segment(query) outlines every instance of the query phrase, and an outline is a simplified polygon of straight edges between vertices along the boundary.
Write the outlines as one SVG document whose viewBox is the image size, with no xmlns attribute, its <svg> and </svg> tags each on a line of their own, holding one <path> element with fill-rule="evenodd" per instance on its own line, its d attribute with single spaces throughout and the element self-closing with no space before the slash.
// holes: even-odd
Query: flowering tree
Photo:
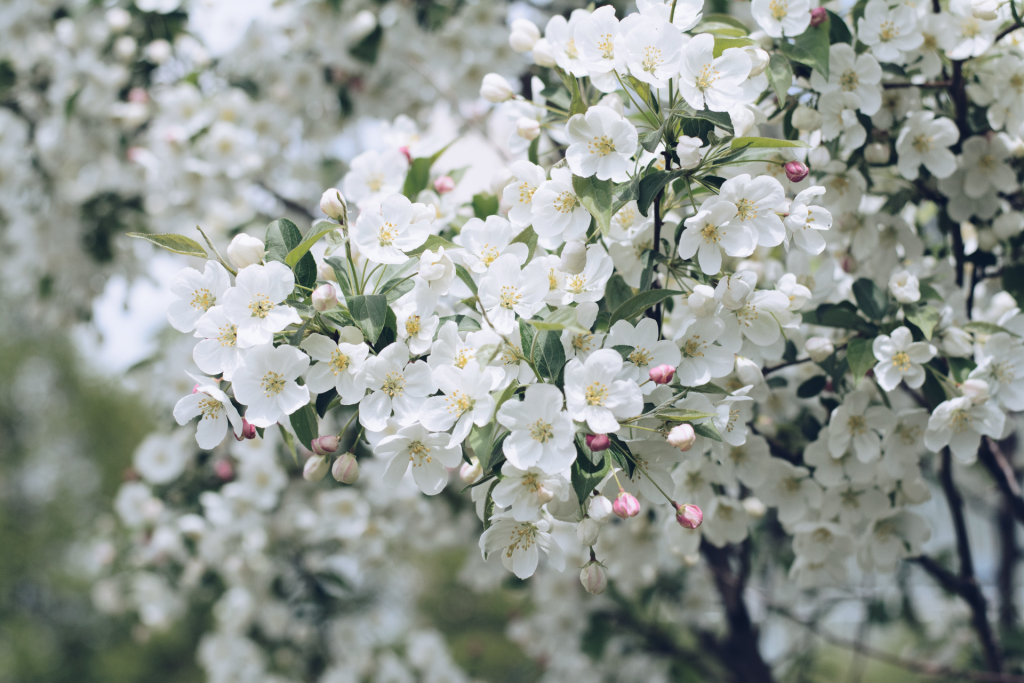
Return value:
<svg viewBox="0 0 1024 683">
<path fill-rule="evenodd" d="M 898 586 L 910 563 L 963 602 L 982 674 L 909 659 L 853 641 L 851 648 L 911 669 L 981 680 L 1014 680 L 973 561 L 961 485 L 983 469 L 997 485 L 1007 578 L 1000 578 L 1001 624 L 1014 626 L 1015 521 L 1024 521 L 1024 497 L 1005 449 L 1024 401 L 1024 318 L 1018 308 L 1024 271 L 1017 261 L 1023 220 L 1014 154 L 1024 122 L 1017 6 L 985 2 L 911 7 L 878 0 L 857 4 L 846 17 L 808 3 L 751 2 L 757 34 L 733 16 L 703 14 L 701 2 L 638 0 L 637 12 L 619 17 L 612 6 L 552 16 L 543 33 L 529 21 L 512 22 L 510 45 L 534 58 L 521 95 L 500 74 L 485 75 L 479 94 L 515 125 L 508 149 L 517 156 L 499 186 L 460 204 L 451 199 L 463 172 L 434 170 L 443 151 L 418 156 L 406 145 L 380 145 L 355 158 L 340 187 L 322 193 L 323 219 L 305 230 L 281 217 L 261 235 L 238 234 L 222 252 L 180 234 L 146 235 L 157 245 L 207 261 L 174 280 L 170 323 L 196 338 L 194 387 L 173 408 L 179 425 L 198 417 L 197 446 L 238 460 L 240 480 L 199 496 L 203 517 L 164 517 L 149 485 L 133 481 L 118 496 L 124 519 L 223 545 L 213 528 L 245 519 L 250 505 L 269 514 L 289 483 L 272 456 L 274 439 L 283 443 L 315 489 L 293 482 L 298 510 L 313 489 L 319 505 L 340 507 L 274 530 L 318 543 L 323 532 L 364 541 L 365 525 L 390 519 L 388 489 L 441 494 L 456 467 L 481 524 L 475 531 L 480 552 L 523 580 L 545 565 L 536 597 L 563 592 L 555 573 L 574 563 L 585 591 L 602 596 L 582 609 L 629 625 L 653 656 L 641 680 L 650 680 L 691 654 L 705 676 L 726 670 L 737 681 L 767 681 L 800 665 L 759 647 L 758 626 L 795 622 L 813 628 L 830 603 L 828 589 L 843 592 L 855 580 Z M 565 634 L 543 618 L 578 606 L 576 595 L 543 603 L 515 635 L 531 654 L 553 653 Z M 929 520 L 912 509 L 929 501 L 934 487 L 946 499 L 956 564 L 923 551 L 931 535 Z M 605 638 L 592 664 L 552 660 L 551 680 L 587 665 L 612 680 L 618 673 Z M 664 590 L 663 616 L 646 617 L 632 606 L 684 572 L 689 586 Z M 687 619 L 709 584 L 721 597 L 714 624 Z M 139 468 L 150 484 L 169 484 L 186 468 L 184 455 L 170 474 L 145 457 Z M 663 630 L 685 622 L 716 662 Z M 187 565 L 193 553 L 175 547 L 176 560 Z"/>
</svg>

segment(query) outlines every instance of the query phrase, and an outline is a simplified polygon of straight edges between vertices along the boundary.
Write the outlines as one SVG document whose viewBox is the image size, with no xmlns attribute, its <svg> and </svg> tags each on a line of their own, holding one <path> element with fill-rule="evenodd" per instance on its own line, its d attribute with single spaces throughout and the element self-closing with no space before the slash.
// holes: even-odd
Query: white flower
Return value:
<svg viewBox="0 0 1024 683">
<path fill-rule="evenodd" d="M 870 116 L 877 112 L 881 105 L 881 95 L 879 87 L 882 71 L 876 59 L 868 54 L 857 55 L 849 44 L 837 43 L 830 46 L 829 78 L 827 82 L 816 70 L 811 73 L 811 87 L 824 94 L 839 91 L 851 93 L 857 96 L 860 104 L 859 108 L 865 114 Z"/>
<path fill-rule="evenodd" d="M 517 52 L 523 53 L 531 51 L 536 43 L 540 38 L 540 32 L 537 26 L 532 21 L 525 19 L 517 19 L 511 22 L 510 28 L 509 45 Z"/>
<path fill-rule="evenodd" d="M 562 549 L 548 532 L 548 524 L 544 519 L 537 522 L 518 522 L 505 515 L 493 515 L 490 527 L 484 531 L 480 538 L 479 545 L 484 555 L 500 550 L 502 564 L 521 579 L 529 578 L 536 570 L 539 559 L 538 547 L 545 551 L 552 566 L 560 572 L 565 568 L 565 558 Z"/>
<path fill-rule="evenodd" d="M 702 271 L 708 275 L 716 275 L 721 271 L 723 250 L 728 256 L 746 257 L 752 254 L 757 244 L 757 235 L 750 227 L 740 222 L 733 222 L 738 212 L 736 205 L 731 202 L 712 197 L 705 201 L 696 215 L 683 222 L 686 228 L 681 235 L 678 250 L 681 257 L 687 259 L 693 258 L 695 254 Z"/>
<path fill-rule="evenodd" d="M 990 336 L 976 356 L 979 366 L 971 371 L 969 378 L 985 380 L 988 384 L 990 395 L 1008 410 L 1017 411 L 1024 410 L 1024 346 L 1004 332 L 999 332 Z"/>
<path fill-rule="evenodd" d="M 432 344 L 440 318 L 435 313 L 438 297 L 429 287 L 419 284 L 411 291 L 399 298 L 392 306 L 396 318 L 398 339 L 408 345 L 412 355 L 421 355 L 428 352 Z"/>
<path fill-rule="evenodd" d="M 791 525 L 802 520 L 807 514 L 809 509 L 821 508 L 822 500 L 821 488 L 810 477 L 809 471 L 803 467 L 798 467 L 780 458 L 772 458 L 768 463 L 763 481 L 755 490 L 757 497 L 766 505 L 777 508 L 780 522 L 785 525 Z"/>
<path fill-rule="evenodd" d="M 933 452 L 938 452 L 947 445 L 957 459 L 967 464 L 974 463 L 982 434 L 997 439 L 1001 437 L 1005 421 L 1005 416 L 996 403 L 988 401 L 975 404 L 969 396 L 962 396 L 945 401 L 937 406 L 929 419 L 924 438 L 925 446 Z"/>
<path fill-rule="evenodd" d="M 589 73 L 587 68 L 580 59 L 580 53 L 575 40 L 575 29 L 582 21 L 590 16 L 590 12 L 582 9 L 574 9 L 567 21 L 563 16 L 557 14 L 550 19 L 545 28 L 545 36 L 544 41 L 550 49 L 559 67 L 577 77 L 585 77 Z"/>
<path fill-rule="evenodd" d="M 361 399 L 359 405 L 359 423 L 369 431 L 383 431 L 393 410 L 396 419 L 401 426 L 409 426 L 418 420 L 426 397 L 434 393 L 436 389 L 430 367 L 423 361 L 409 362 L 409 349 L 404 343 L 396 342 L 386 347 L 375 357 L 368 358 L 362 370 L 364 383 L 372 392 Z"/>
<path fill-rule="evenodd" d="M 247 406 L 245 418 L 256 427 L 271 427 L 285 416 L 293 413 L 309 402 L 309 391 L 307 387 L 298 385 L 294 380 L 307 370 L 310 358 L 294 347 L 285 345 L 277 348 L 268 344 L 251 348 L 247 354 L 244 366 L 238 370 L 232 383 L 236 399 Z"/>
<path fill-rule="evenodd" d="M 811 17 L 809 0 L 753 0 L 751 4 L 751 14 L 765 33 L 774 38 L 787 37 L 791 38 L 803 34 L 809 26 Z"/>
<path fill-rule="evenodd" d="M 503 450 L 508 463 L 521 470 L 536 468 L 543 472 L 551 474 L 564 471 L 571 466 L 576 457 L 573 422 L 563 407 L 563 396 L 556 386 L 546 384 L 535 384 L 527 387 L 523 402 L 515 398 L 505 402 L 497 412 L 497 421 L 511 432 L 504 442 Z"/>
<path fill-rule="evenodd" d="M 696 110 L 702 110 L 706 107 L 713 111 L 726 112 L 733 108 L 742 98 L 742 84 L 747 78 L 752 66 L 750 60 L 742 49 L 728 47 L 719 58 L 713 58 L 714 38 L 711 34 L 699 34 L 691 39 L 683 50 L 682 66 L 678 83 L 680 92 L 688 104 Z"/>
<path fill-rule="evenodd" d="M 789 214 L 784 221 L 784 225 L 787 230 L 787 245 L 790 239 L 801 250 L 814 255 L 820 254 L 825 249 L 825 238 L 819 233 L 830 229 L 832 225 L 832 214 L 825 208 L 810 204 L 814 196 L 823 195 L 826 191 L 824 187 L 812 186 L 798 194 L 792 203 Z"/>
<path fill-rule="evenodd" d="M 947 30 L 953 35 L 946 37 L 951 46 L 947 48 L 946 55 L 950 60 L 963 60 L 974 57 L 978 57 L 985 53 L 993 44 L 996 30 L 1000 27 L 1000 20 L 987 21 L 978 19 L 974 15 L 971 0 L 950 0 L 948 16 L 951 20 L 951 26 Z"/>
<path fill-rule="evenodd" d="M 574 332 L 568 329 L 562 331 L 561 340 L 566 359 L 579 358 L 584 361 L 593 351 L 601 347 L 605 336 L 603 333 L 581 332 Z M 592 302 L 584 302 L 574 308 L 577 321 L 581 328 L 589 330 L 593 327 L 599 311 L 597 303 Z"/>
<path fill-rule="evenodd" d="M 232 240 L 227 249 L 228 258 L 236 268 L 242 268 L 262 262 L 266 254 L 265 245 L 262 240 L 250 236 L 245 233 L 239 233 Z"/>
<path fill-rule="evenodd" d="M 570 360 L 565 367 L 565 391 L 568 410 L 574 420 L 585 422 L 593 432 L 602 434 L 617 431 L 620 426 L 617 420 L 638 415 L 643 411 L 642 393 L 636 382 L 616 379 L 623 368 L 623 362 L 618 352 L 610 349 L 602 349 L 593 353 L 583 363 L 578 359 Z"/>
<path fill-rule="evenodd" d="M 622 48 L 622 37 L 618 21 L 615 15 L 615 8 L 610 5 L 599 8 L 576 24 L 573 34 L 575 48 L 578 52 L 580 62 L 587 70 L 592 79 L 596 76 L 616 70 L 622 70 L 625 64 L 625 52 Z"/>
<path fill-rule="evenodd" d="M 234 373 L 244 362 L 245 352 L 237 346 L 237 326 L 228 319 L 223 306 L 215 306 L 199 319 L 194 336 L 203 339 L 193 348 L 193 358 L 197 366 L 205 373 L 212 375 L 223 374 L 224 380 L 231 381 Z"/>
<path fill-rule="evenodd" d="M 881 61 L 902 64 L 904 59 L 901 53 L 917 49 L 925 40 L 917 29 L 916 14 L 913 8 L 904 4 L 899 4 L 890 9 L 888 0 L 871 0 L 865 7 L 863 16 L 857 21 L 857 36 L 860 41 L 871 48 L 871 52 Z"/>
<path fill-rule="evenodd" d="M 530 318 L 544 306 L 544 299 L 548 292 L 548 277 L 543 262 L 531 263 L 521 270 L 517 258 L 511 254 L 505 254 L 494 261 L 480 283 L 478 293 L 480 302 L 486 311 L 490 323 L 499 334 L 507 335 L 512 331 L 516 315 L 526 319 Z"/>
<path fill-rule="evenodd" d="M 186 430 L 178 430 L 175 434 L 169 435 L 154 433 L 146 437 L 133 453 L 133 468 L 141 477 L 151 484 L 157 485 L 170 483 L 179 477 L 185 470 L 193 455 L 193 449 L 187 446 L 182 437 L 187 438 Z M 240 422 L 237 412 L 231 407 L 234 417 Z M 201 396 L 205 398 L 206 394 L 193 394 L 193 396 Z M 204 448 L 213 448 L 204 446 L 200 445 Z"/>
<path fill-rule="evenodd" d="M 899 560 L 908 557 L 915 557 L 921 554 L 923 544 L 930 538 L 931 532 L 927 522 L 917 514 L 903 509 L 894 509 L 883 514 L 871 522 L 860 544 L 857 554 L 858 563 L 865 571 L 875 569 L 879 571 L 890 572 L 894 571 Z"/>
<path fill-rule="evenodd" d="M 932 359 L 937 352 L 934 346 L 926 342 L 914 342 L 910 331 L 905 325 L 893 330 L 891 336 L 880 335 L 874 339 L 872 346 L 873 353 L 879 362 L 875 367 L 875 376 L 880 386 L 886 391 L 893 391 L 902 380 L 911 388 L 918 388 L 924 383 L 926 375 L 922 364 Z"/>
<path fill-rule="evenodd" d="M 496 506 L 503 508 L 511 506 L 510 515 L 517 521 L 534 521 L 538 518 L 541 506 L 555 499 L 566 500 L 570 492 L 569 481 L 564 473 L 547 474 L 538 468 L 519 469 L 507 461 L 502 467 L 502 479 L 492 488 L 492 498 Z"/>
<path fill-rule="evenodd" d="M 769 247 L 781 244 L 787 235 L 781 219 L 776 211 L 780 209 L 785 200 L 785 193 L 780 182 L 770 176 L 760 176 L 753 179 L 747 174 L 741 174 L 725 181 L 721 187 L 719 197 L 735 205 L 737 210 L 736 216 L 730 222 L 731 226 L 741 225 L 749 227 L 756 234 L 758 245 Z"/>
<path fill-rule="evenodd" d="M 532 210 L 534 193 L 546 180 L 544 169 L 537 165 L 525 160 L 521 160 L 512 163 L 509 169 L 514 179 L 503 189 L 503 199 L 510 207 L 508 218 L 515 227 L 522 228 L 532 223 Z"/>
<path fill-rule="evenodd" d="M 790 315 L 788 297 L 780 291 L 758 290 L 743 306 L 730 315 L 725 315 L 726 330 L 720 344 L 738 353 L 737 343 L 741 334 L 759 347 L 765 347 L 777 342 L 781 336 L 780 325 L 788 322 Z"/>
<path fill-rule="evenodd" d="M 834 458 L 841 458 L 852 445 L 857 458 L 865 463 L 877 460 L 881 453 L 881 432 L 887 432 L 895 427 L 896 421 L 892 411 L 882 406 L 868 407 L 869 395 L 863 391 L 855 390 L 845 396 L 844 402 L 833 411 L 829 424 L 829 451 Z"/>
<path fill-rule="evenodd" d="M 187 333 L 193 330 L 202 315 L 222 301 L 224 295 L 230 286 L 229 273 L 216 261 L 207 261 L 203 275 L 192 268 L 186 268 L 179 272 L 170 283 L 170 290 L 178 299 L 170 304 L 167 311 L 168 322 L 178 331 Z"/>
<path fill-rule="evenodd" d="M 175 406 L 173 413 L 178 425 L 184 425 L 196 416 L 201 416 L 196 434 L 196 441 L 201 448 L 211 450 L 222 442 L 227 431 L 229 420 L 233 429 L 241 432 L 242 420 L 229 398 L 219 387 L 217 382 L 208 378 L 190 375 L 198 384 L 191 394 L 180 399 Z"/>
<path fill-rule="evenodd" d="M 418 274 L 420 278 L 435 295 L 443 295 L 447 294 L 454 279 L 456 270 L 455 265 L 451 257 L 451 252 L 446 253 L 444 247 L 439 247 L 436 253 L 429 249 L 425 250 L 420 256 Z"/>
<path fill-rule="evenodd" d="M 380 204 L 370 203 L 365 206 L 351 232 L 352 239 L 362 255 L 377 263 L 386 264 L 404 264 L 408 259 L 404 252 L 414 249 L 424 243 L 429 234 L 430 226 L 429 221 L 420 217 L 415 206 L 404 195 L 394 194 L 389 196 Z"/>
<path fill-rule="evenodd" d="M 577 303 L 596 302 L 603 298 L 605 287 L 614 270 L 614 264 L 610 256 L 606 253 L 601 245 L 598 243 L 587 246 L 586 265 L 581 273 L 567 276 L 565 282 L 565 291 L 571 296 L 571 300 Z"/>
<path fill-rule="evenodd" d="M 562 242 L 580 238 L 585 235 L 591 220 L 591 215 L 581 204 L 572 187 L 572 172 L 567 168 L 556 168 L 551 171 L 551 179 L 541 184 L 532 195 L 532 224 L 539 237 L 546 241 L 545 247 L 553 248 Z"/>
<path fill-rule="evenodd" d="M 898 303 L 914 303 L 920 300 L 919 282 L 917 278 L 908 271 L 904 270 L 893 273 L 889 280 L 888 289 Z"/>
<path fill-rule="evenodd" d="M 637 132 L 634 125 L 608 107 L 592 107 L 584 114 L 577 114 L 570 118 L 565 129 L 570 144 L 566 152 L 566 159 L 573 174 L 582 177 L 596 176 L 600 180 L 626 181 L 629 177 L 627 171 L 630 159 L 636 151 L 638 142 Z"/>
<path fill-rule="evenodd" d="M 909 116 L 897 139 L 896 146 L 897 156 L 897 167 L 901 175 L 908 180 L 916 180 L 919 175 L 919 167 L 923 164 L 931 174 L 939 178 L 949 177 L 957 169 L 955 156 L 948 148 L 959 140 L 959 132 L 954 122 L 947 118 L 941 117 L 936 119 L 933 111 L 919 111 Z"/>
<path fill-rule="evenodd" d="M 841 137 L 841 154 L 845 154 L 862 146 L 866 139 L 866 131 L 857 118 L 856 111 L 860 103 L 858 98 L 854 94 L 842 91 L 822 94 L 819 99 L 818 106 L 822 118 L 821 133 L 822 141 L 829 141 Z M 888 153 L 888 147 L 884 148 Z"/>
<path fill-rule="evenodd" d="M 440 366 L 433 370 L 433 381 L 444 395 L 428 398 L 419 412 L 418 417 L 423 426 L 434 432 L 442 432 L 454 427 L 451 437 L 450 445 L 454 446 L 463 442 L 468 435 L 473 425 L 483 426 L 490 422 L 494 413 L 495 402 L 490 393 L 501 379 L 493 373 L 483 371 L 476 360 L 468 362 L 463 369 L 452 366 Z"/>
<path fill-rule="evenodd" d="M 704 518 L 701 530 L 708 542 L 717 547 L 722 547 L 730 543 L 740 543 L 747 537 L 749 516 L 743 504 L 738 500 L 725 496 L 715 496 L 704 509 Z"/>
<path fill-rule="evenodd" d="M 723 452 L 719 459 L 720 474 L 728 480 L 737 479 L 748 487 L 755 488 L 763 482 L 766 475 L 768 463 L 772 460 L 769 447 L 766 439 L 758 435 L 751 435 L 744 444 L 722 448 Z"/>
<path fill-rule="evenodd" d="M 405 155 L 397 149 L 383 151 L 369 150 L 360 154 L 352 160 L 349 171 L 345 176 L 343 181 L 344 193 L 348 200 L 355 202 L 361 210 L 371 202 L 378 202 L 388 196 L 401 191 L 408 169 L 409 163 Z"/>
<path fill-rule="evenodd" d="M 678 72 L 680 67 L 684 40 L 679 30 L 666 21 L 645 17 L 631 23 L 630 27 L 624 38 L 623 44 L 626 54 L 626 63 L 632 75 L 640 81 L 651 84 L 654 88 L 663 88 Z"/>
<path fill-rule="evenodd" d="M 383 477 L 384 483 L 391 488 L 397 488 L 411 465 L 413 478 L 418 488 L 426 495 L 435 495 L 443 489 L 448 480 L 447 468 L 457 467 L 461 461 L 461 448 L 457 445 L 449 445 L 449 435 L 433 433 L 418 423 L 399 429 L 397 434 L 386 437 L 380 441 L 374 449 L 374 454 L 379 457 L 390 459 Z"/>
<path fill-rule="evenodd" d="M 679 158 L 681 169 L 693 169 L 700 165 L 704 155 L 709 146 L 704 144 L 700 138 L 696 138 L 683 135 L 677 139 L 676 153 Z"/>
<path fill-rule="evenodd" d="M 993 135 L 990 139 L 985 136 L 973 136 L 964 141 L 962 147 L 962 167 L 964 171 L 964 193 L 970 198 L 979 199 L 993 190 L 1011 194 L 1018 186 L 1016 175 L 1007 161 L 1012 155 L 1002 135 Z"/>
<path fill-rule="evenodd" d="M 224 312 L 230 322 L 236 326 L 236 344 L 243 349 L 272 342 L 274 333 L 282 331 L 290 324 L 301 324 L 301 319 L 293 307 L 280 305 L 293 291 L 295 284 L 293 272 L 284 264 L 274 260 L 264 265 L 253 265 L 238 271 L 235 286 L 224 294 Z"/>
<path fill-rule="evenodd" d="M 370 350 L 365 343 L 353 344 L 342 341 L 336 342 L 325 336 L 318 334 L 311 334 L 300 345 L 317 364 L 312 367 L 306 377 L 306 385 L 312 393 L 321 394 L 333 388 L 337 391 L 341 404 L 350 405 L 357 403 L 364 395 L 365 389 L 360 372 Z"/>
<path fill-rule="evenodd" d="M 626 241 L 609 244 L 608 251 L 617 272 L 627 284 L 633 287 L 639 287 L 644 269 L 642 254 L 653 246 L 653 223 L 644 223 L 642 228 L 634 233 Z M 638 214 L 634 206 L 633 211 Z"/>
<path fill-rule="evenodd" d="M 494 103 L 500 103 L 514 98 L 515 94 L 507 80 L 498 74 L 494 73 L 488 73 L 483 78 L 480 90 L 480 96 L 489 102 Z"/>
<path fill-rule="evenodd" d="M 680 32 L 688 31 L 698 24 L 702 17 L 703 4 L 702 0 L 637 0 L 637 9 L 642 16 L 661 20 L 667 22 L 671 21 Z"/>
<path fill-rule="evenodd" d="M 520 267 L 525 263 L 529 255 L 529 247 L 523 243 L 511 243 L 514 237 L 514 231 L 508 220 L 494 215 L 487 217 L 486 222 L 478 218 L 471 218 L 464 225 L 460 233 L 460 245 L 464 248 L 460 255 L 467 269 L 475 273 L 485 273 L 494 261 L 503 254 L 512 254 Z"/>
<path fill-rule="evenodd" d="M 735 358 L 734 353 L 713 343 L 720 337 L 725 328 L 724 322 L 718 317 L 711 316 L 700 318 L 693 318 L 676 334 L 675 341 L 681 349 L 681 356 L 676 375 L 682 386 L 690 387 L 703 385 L 713 378 L 727 376 L 732 370 Z"/>
<path fill-rule="evenodd" d="M 625 320 L 617 321 L 611 328 L 605 342 L 607 347 L 628 346 L 631 350 L 626 357 L 620 378 L 646 383 L 651 368 L 666 364 L 676 368 L 681 359 L 679 348 L 671 341 L 659 339 L 659 331 L 657 322 L 651 318 L 645 317 L 634 326 Z M 648 381 L 641 389 L 646 393 L 653 391 L 658 385 Z"/>
</svg>

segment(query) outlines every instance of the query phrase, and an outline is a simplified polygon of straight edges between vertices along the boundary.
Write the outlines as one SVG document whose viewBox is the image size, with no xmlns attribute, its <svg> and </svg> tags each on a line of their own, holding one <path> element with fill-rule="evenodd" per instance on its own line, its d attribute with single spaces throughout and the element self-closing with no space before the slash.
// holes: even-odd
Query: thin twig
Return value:
<svg viewBox="0 0 1024 683">
<path fill-rule="evenodd" d="M 984 437 L 980 445 L 979 452 L 979 459 L 989 472 L 1002 492 L 1014 517 L 1022 524 L 1024 524 L 1024 501 L 1016 473 L 998 444 L 990 438 Z"/>
</svg>

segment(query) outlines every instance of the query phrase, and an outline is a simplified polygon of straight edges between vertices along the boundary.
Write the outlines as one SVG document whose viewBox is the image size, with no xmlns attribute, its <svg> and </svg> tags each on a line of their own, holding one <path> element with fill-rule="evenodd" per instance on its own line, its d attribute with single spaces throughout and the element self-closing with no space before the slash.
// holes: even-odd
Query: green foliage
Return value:
<svg viewBox="0 0 1024 683">
<path fill-rule="evenodd" d="M 777 96 L 780 107 L 785 105 L 789 88 L 792 86 L 793 78 L 793 72 L 789 61 L 786 57 L 776 54 L 772 54 L 766 72 L 770 85 Z"/>
<path fill-rule="evenodd" d="M 645 311 L 671 296 L 682 295 L 682 291 L 658 289 L 643 292 L 631 298 L 622 304 L 611 314 L 610 325 L 620 320 L 629 320 L 644 313 Z"/>
<path fill-rule="evenodd" d="M 278 261 L 286 265 L 289 254 L 303 242 L 303 237 L 297 226 L 287 218 L 279 218 L 268 225 L 264 241 L 267 253 L 266 260 L 271 261 Z M 301 257 L 293 268 L 297 283 L 306 288 L 311 288 L 316 282 L 317 271 L 315 259 L 308 252 Z"/>
<path fill-rule="evenodd" d="M 829 79 L 829 57 L 831 22 L 827 20 L 817 27 L 810 27 L 790 44 L 787 40 L 780 40 L 780 49 L 788 58 L 817 70 L 824 78 Z"/>
<path fill-rule="evenodd" d="M 314 224 L 303 240 L 290 251 L 286 257 L 285 262 L 289 267 L 294 269 L 301 259 L 306 256 L 313 245 L 322 238 L 331 232 L 341 227 L 337 224 L 331 223 L 327 221 L 320 221 Z"/>
<path fill-rule="evenodd" d="M 497 215 L 499 208 L 499 200 L 497 196 L 489 193 L 478 193 L 472 197 L 472 205 L 475 217 L 482 219 L 486 219 L 489 215 Z"/>
<path fill-rule="evenodd" d="M 872 320 L 881 320 L 886 314 L 889 304 L 888 294 L 877 286 L 873 281 L 867 278 L 860 278 L 854 282 L 852 289 L 860 310 Z"/>
<path fill-rule="evenodd" d="M 291 425 L 294 430 L 300 444 L 308 449 L 312 449 L 312 441 L 319 436 L 319 430 L 316 412 L 311 404 L 307 404 L 289 416 Z"/>
<path fill-rule="evenodd" d="M 613 183 L 609 180 L 598 180 L 596 176 L 588 178 L 581 178 L 573 175 L 572 181 L 573 187 L 583 207 L 592 215 L 603 235 L 608 235 L 610 228 L 614 191 Z"/>
<path fill-rule="evenodd" d="M 161 234 L 151 235 L 140 233 L 127 233 L 127 236 L 145 240 L 174 253 L 202 258 L 208 258 L 207 253 L 199 243 L 185 236 L 174 234 Z"/>
<path fill-rule="evenodd" d="M 383 27 L 378 24 L 368 35 L 349 49 L 349 54 L 359 61 L 369 64 L 373 64 L 376 62 L 383 38 Z"/>
<path fill-rule="evenodd" d="M 387 316 L 390 311 L 386 296 L 379 294 L 372 295 L 357 295 L 347 298 L 348 309 L 353 319 L 359 327 L 370 344 L 375 344 L 380 336 L 385 325 Z"/>
<path fill-rule="evenodd" d="M 873 340 L 858 337 L 850 340 L 847 347 L 847 361 L 851 371 L 854 376 L 854 383 L 859 382 L 876 363 L 872 348 Z"/>
</svg>

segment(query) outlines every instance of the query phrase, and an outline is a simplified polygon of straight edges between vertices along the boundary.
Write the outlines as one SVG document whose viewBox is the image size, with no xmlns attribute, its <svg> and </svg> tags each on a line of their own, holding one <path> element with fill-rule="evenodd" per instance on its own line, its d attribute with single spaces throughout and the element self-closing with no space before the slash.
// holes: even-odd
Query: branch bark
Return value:
<svg viewBox="0 0 1024 683">
<path fill-rule="evenodd" d="M 1024 525 L 1024 500 L 1022 496 L 1016 473 L 998 444 L 990 438 L 984 437 L 980 445 L 979 452 L 979 459 L 989 472 L 1002 492 L 1010 511 L 1015 519 Z"/>
</svg>

